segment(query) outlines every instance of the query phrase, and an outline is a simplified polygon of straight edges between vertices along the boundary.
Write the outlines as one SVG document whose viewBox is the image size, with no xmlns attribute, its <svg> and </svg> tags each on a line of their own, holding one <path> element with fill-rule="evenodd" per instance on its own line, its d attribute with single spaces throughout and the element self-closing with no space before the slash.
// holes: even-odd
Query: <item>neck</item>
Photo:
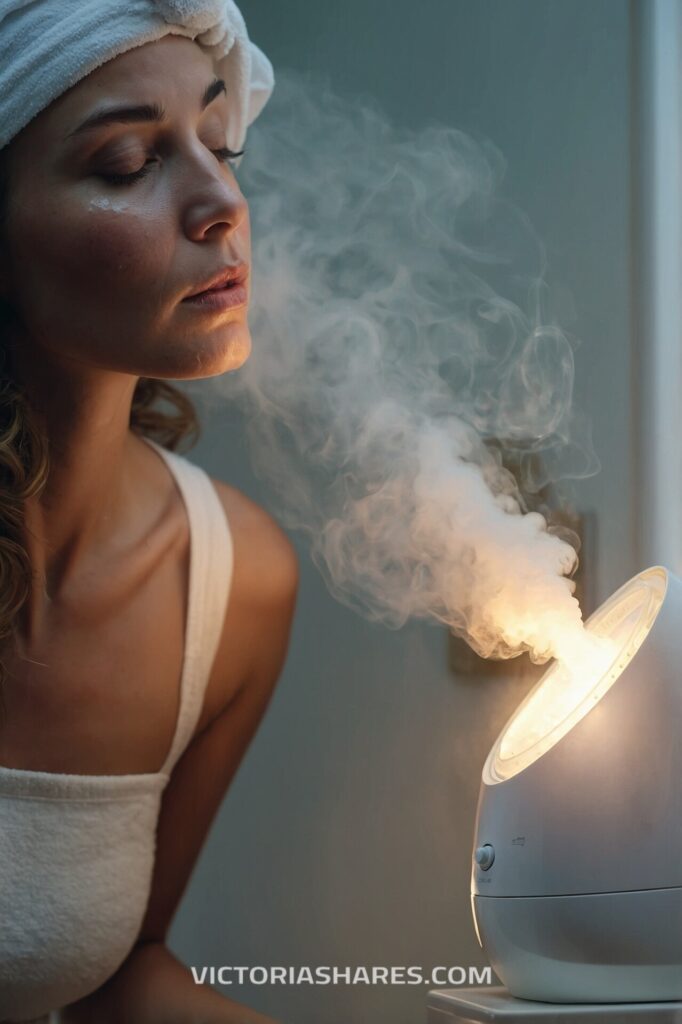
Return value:
<svg viewBox="0 0 682 1024">
<path fill-rule="evenodd" d="M 48 440 L 50 472 L 42 492 L 27 499 L 25 505 L 25 543 L 34 573 L 30 596 L 23 608 L 19 632 L 27 642 L 38 633 L 48 607 L 63 598 L 76 575 L 92 561 L 92 555 L 133 521 L 136 503 L 132 466 L 139 443 L 129 429 L 130 412 L 137 376 L 90 368 L 71 362 L 67 365 L 44 357 L 27 367 L 15 359 L 15 366 L 25 387 L 29 404 Z"/>
</svg>

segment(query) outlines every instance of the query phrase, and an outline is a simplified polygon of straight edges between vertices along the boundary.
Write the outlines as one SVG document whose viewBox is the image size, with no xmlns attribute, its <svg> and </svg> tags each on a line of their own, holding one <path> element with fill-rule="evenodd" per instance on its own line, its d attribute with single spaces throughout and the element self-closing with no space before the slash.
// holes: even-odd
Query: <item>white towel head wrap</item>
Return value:
<svg viewBox="0 0 682 1024">
<path fill-rule="evenodd" d="M 214 59 L 217 75 L 225 80 L 229 112 L 226 145 L 236 152 L 242 148 L 248 127 L 262 110 L 274 87 L 273 66 L 263 52 L 249 40 L 244 20 L 234 0 L 0 0 L 0 150 L 35 116 L 68 89 L 105 62 L 129 50 L 172 33 L 192 38 Z"/>
</svg>

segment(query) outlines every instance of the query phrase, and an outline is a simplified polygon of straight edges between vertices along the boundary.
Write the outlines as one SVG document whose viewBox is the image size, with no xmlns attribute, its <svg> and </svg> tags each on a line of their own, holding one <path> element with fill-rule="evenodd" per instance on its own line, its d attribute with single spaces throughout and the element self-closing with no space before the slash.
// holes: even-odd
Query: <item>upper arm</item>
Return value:
<svg viewBox="0 0 682 1024">
<path fill-rule="evenodd" d="M 298 567 L 294 548 L 284 532 L 264 510 L 219 481 L 214 482 L 230 520 L 235 556 L 232 588 L 226 619 L 227 644 L 222 643 L 216 658 L 216 670 L 231 679 L 224 689 L 226 700 L 223 707 L 192 740 L 175 767 L 164 792 L 157 829 L 157 849 L 151 891 L 145 918 L 137 941 L 163 941 L 216 812 L 267 707 L 275 683 L 285 661 L 298 588 Z M 234 686 L 235 663 L 238 667 L 239 686 Z"/>
</svg>

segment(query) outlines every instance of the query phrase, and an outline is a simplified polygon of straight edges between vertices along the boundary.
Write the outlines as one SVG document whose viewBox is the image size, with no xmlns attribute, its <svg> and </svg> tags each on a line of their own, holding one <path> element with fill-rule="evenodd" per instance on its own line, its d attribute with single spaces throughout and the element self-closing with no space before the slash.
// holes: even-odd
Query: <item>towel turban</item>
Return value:
<svg viewBox="0 0 682 1024">
<path fill-rule="evenodd" d="M 225 81 L 229 112 L 226 145 L 235 152 L 242 149 L 248 125 L 259 115 L 274 87 L 274 73 L 269 59 L 248 37 L 244 19 L 233 0 L 0 0 L 0 150 L 39 112 L 92 71 L 119 54 L 172 33 L 194 39 L 215 61 L 217 74 Z"/>
</svg>

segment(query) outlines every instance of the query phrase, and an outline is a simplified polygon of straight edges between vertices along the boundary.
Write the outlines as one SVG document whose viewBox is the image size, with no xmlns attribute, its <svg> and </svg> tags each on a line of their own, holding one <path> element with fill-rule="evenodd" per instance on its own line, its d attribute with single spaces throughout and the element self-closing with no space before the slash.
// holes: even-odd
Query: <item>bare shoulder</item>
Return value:
<svg viewBox="0 0 682 1024">
<path fill-rule="evenodd" d="M 232 538 L 234 559 L 232 584 L 223 628 L 206 695 L 201 728 L 216 717 L 247 683 L 255 687 L 272 687 L 285 660 L 298 590 L 299 572 L 296 550 L 286 533 L 271 514 L 234 486 L 211 477 L 227 518 Z"/>
<path fill-rule="evenodd" d="M 281 596 L 285 597 L 296 589 L 298 581 L 298 562 L 295 548 L 286 533 L 271 514 L 235 487 L 212 477 L 213 482 L 224 509 L 232 532 L 235 563 L 235 583 L 239 583 L 241 595 L 256 602 L 268 602 Z"/>
</svg>

